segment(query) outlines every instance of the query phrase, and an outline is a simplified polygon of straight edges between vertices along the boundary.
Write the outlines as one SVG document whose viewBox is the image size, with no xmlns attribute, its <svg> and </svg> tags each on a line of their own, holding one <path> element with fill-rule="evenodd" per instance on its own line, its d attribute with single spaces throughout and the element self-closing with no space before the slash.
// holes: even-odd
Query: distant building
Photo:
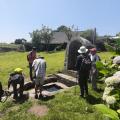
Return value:
<svg viewBox="0 0 120 120">
<path fill-rule="evenodd" d="M 77 32 L 71 32 L 70 35 L 72 36 L 70 40 L 68 40 L 68 37 L 65 32 L 54 32 L 53 35 L 53 39 L 51 41 L 49 46 L 50 50 L 54 50 L 56 47 L 61 45 L 62 46 L 63 44 L 63 48 L 66 48 L 67 43 L 68 43 L 73 40 L 75 40 L 82 39 L 81 43 L 83 44 L 83 40 L 85 44 L 86 42 L 86 45 L 89 45 L 90 42 L 87 40 L 81 37 L 80 36 L 80 32 L 79 31 Z M 43 47 L 45 43 L 42 43 Z"/>
<path fill-rule="evenodd" d="M 108 37 L 111 39 L 120 39 L 120 36 L 110 36 L 112 37 Z"/>
</svg>

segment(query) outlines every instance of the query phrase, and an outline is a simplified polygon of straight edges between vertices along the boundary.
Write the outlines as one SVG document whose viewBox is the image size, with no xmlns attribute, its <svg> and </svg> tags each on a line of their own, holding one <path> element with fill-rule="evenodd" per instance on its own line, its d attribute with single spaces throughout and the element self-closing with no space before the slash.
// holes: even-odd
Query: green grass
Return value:
<svg viewBox="0 0 120 120">
<path fill-rule="evenodd" d="M 9 75 L 15 68 L 19 67 L 23 69 L 23 73 L 25 74 L 25 78 L 29 78 L 29 71 L 27 59 L 27 53 L 13 52 L 7 52 L 5 53 L 0 53 L 0 80 L 3 84 L 4 85 L 6 85 L 8 80 Z M 62 70 L 64 65 L 64 51 L 55 53 L 50 54 L 45 52 L 38 53 L 38 55 L 44 56 L 46 60 L 47 64 L 47 74 L 51 74 L 56 72 Z"/>
<path fill-rule="evenodd" d="M 102 103 L 101 97 L 103 92 L 96 92 L 91 89 L 91 84 L 89 84 L 89 93 L 90 95 L 85 99 L 79 97 L 79 88 L 77 85 L 76 90 L 76 95 L 75 92 L 75 87 L 72 88 L 68 90 L 57 94 L 52 98 L 42 100 L 38 100 L 30 99 L 29 100 L 22 103 L 17 103 L 12 101 L 8 101 L 4 103 L 0 103 L 0 120 L 104 120 L 104 116 L 101 113 L 94 109 L 93 105 L 96 104 Z M 28 70 L 27 66 L 26 55 L 28 53 L 22 53 L 10 52 L 8 53 L 1 53 L 0 56 L 0 69 L 1 73 L 0 76 L 0 80 L 4 80 L 2 81 L 6 86 L 8 75 L 9 77 L 8 73 L 12 72 L 14 68 L 19 67 L 23 68 L 25 74 L 27 78 L 28 76 Z M 64 51 L 61 51 L 63 52 L 59 52 L 50 54 L 44 52 L 40 53 L 37 53 L 43 56 L 44 56 L 47 62 L 47 74 L 51 74 L 58 71 L 63 69 L 64 59 Z M 32 114 L 28 113 L 28 109 L 34 104 L 45 105 L 49 108 L 49 111 L 47 115 L 43 117 L 38 117 Z M 109 59 L 112 55 L 113 57 L 114 53 L 106 52 L 102 53 L 99 53 L 100 56 L 102 60 Z M 98 82 L 98 88 L 100 88 L 104 91 L 104 86 L 103 82 Z"/>
<path fill-rule="evenodd" d="M 5 120 L 39 120 L 37 119 L 44 120 L 103 120 L 103 118 L 102 114 L 95 110 L 93 106 L 91 106 L 97 103 L 100 103 L 101 101 L 100 96 L 101 98 L 101 94 L 98 93 L 93 91 L 89 88 L 90 90 L 89 94 L 91 95 L 86 99 L 80 98 L 79 95 L 79 88 L 77 85 L 76 94 L 75 93 L 75 88 L 65 91 L 56 95 L 52 98 L 51 99 L 37 100 L 32 101 L 32 100 L 27 101 L 22 104 L 17 104 L 13 102 L 10 101 L 0 105 L 0 113 L 4 113 L 5 115 L 0 119 Z M 42 105 L 46 105 L 49 109 L 49 111 L 47 115 L 41 118 L 29 113 L 28 114 L 28 109 L 35 104 Z"/>
<path fill-rule="evenodd" d="M 0 42 L 0 47 L 3 48 L 18 48 L 20 45 L 13 44 L 1 43 Z"/>
<path fill-rule="evenodd" d="M 100 57 L 102 61 L 107 60 L 107 61 L 110 60 L 111 57 L 116 55 L 115 52 L 101 52 L 97 54 L 100 56 Z"/>
</svg>

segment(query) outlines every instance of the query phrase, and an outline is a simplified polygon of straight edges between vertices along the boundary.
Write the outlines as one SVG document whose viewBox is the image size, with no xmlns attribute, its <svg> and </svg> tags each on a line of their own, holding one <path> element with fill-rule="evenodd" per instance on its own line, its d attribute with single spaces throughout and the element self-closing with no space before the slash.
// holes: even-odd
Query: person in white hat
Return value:
<svg viewBox="0 0 120 120">
<path fill-rule="evenodd" d="M 78 51 L 78 53 L 80 53 L 79 57 L 78 55 L 77 57 L 76 66 L 75 64 L 76 68 L 76 69 L 78 72 L 78 76 L 79 74 L 78 80 L 80 88 L 81 93 L 80 96 L 83 97 L 84 97 L 85 92 L 87 96 L 88 94 L 88 80 L 91 67 L 91 60 L 88 54 L 88 50 L 85 46 L 81 46 Z"/>
</svg>

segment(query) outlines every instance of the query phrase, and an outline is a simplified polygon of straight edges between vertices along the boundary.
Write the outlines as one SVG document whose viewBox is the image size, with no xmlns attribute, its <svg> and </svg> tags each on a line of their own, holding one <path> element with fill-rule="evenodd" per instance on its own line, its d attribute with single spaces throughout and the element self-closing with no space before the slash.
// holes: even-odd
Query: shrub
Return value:
<svg viewBox="0 0 120 120">
<path fill-rule="evenodd" d="M 112 45 L 106 44 L 105 43 L 105 47 L 107 51 L 111 52 L 115 51 L 114 47 L 110 46 Z"/>
</svg>

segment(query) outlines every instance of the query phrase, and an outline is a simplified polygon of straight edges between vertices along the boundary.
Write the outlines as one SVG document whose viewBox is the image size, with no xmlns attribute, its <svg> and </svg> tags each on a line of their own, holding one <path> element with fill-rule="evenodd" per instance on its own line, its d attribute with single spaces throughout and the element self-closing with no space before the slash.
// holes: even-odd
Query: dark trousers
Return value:
<svg viewBox="0 0 120 120">
<path fill-rule="evenodd" d="M 88 96 L 88 74 L 83 73 L 82 75 L 80 72 L 79 76 L 79 80 L 78 78 L 79 82 L 78 80 L 79 84 L 81 93 L 81 97 L 82 95 L 83 97 L 85 92 Z"/>
<path fill-rule="evenodd" d="M 22 81 L 19 81 L 19 83 L 17 83 L 13 81 L 12 84 L 13 88 L 14 98 L 17 98 L 18 97 L 18 93 L 19 93 L 21 98 L 23 96 L 24 86 L 24 80 L 20 80 Z M 19 86 L 20 86 L 18 90 L 17 89 L 17 84 L 19 84 Z"/>
<path fill-rule="evenodd" d="M 1 99 L 2 94 L 3 96 L 4 90 L 3 92 L 1 81 L 0 83 L 0 101 Z"/>
<path fill-rule="evenodd" d="M 32 63 L 29 63 L 29 73 L 31 81 L 33 81 L 32 70 Z"/>
</svg>

